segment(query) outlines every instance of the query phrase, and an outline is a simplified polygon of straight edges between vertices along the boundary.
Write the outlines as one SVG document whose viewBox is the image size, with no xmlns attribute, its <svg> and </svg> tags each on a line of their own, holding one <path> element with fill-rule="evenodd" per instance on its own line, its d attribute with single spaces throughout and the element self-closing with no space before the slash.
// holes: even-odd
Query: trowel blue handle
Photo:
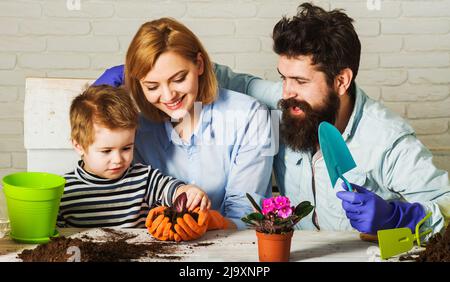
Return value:
<svg viewBox="0 0 450 282">
<path fill-rule="evenodd" d="M 351 185 L 347 179 L 343 176 L 343 172 L 342 174 L 340 167 L 339 169 L 339 166 L 336 166 L 336 170 L 338 175 L 339 175 L 339 179 L 340 177 L 344 182 L 348 188 L 350 192 L 353 192 L 352 186 Z"/>
<path fill-rule="evenodd" d="M 344 182 L 347 186 L 350 192 L 353 192 L 352 186 L 351 185 L 346 178 L 342 175 L 340 175 L 340 177 Z"/>
</svg>

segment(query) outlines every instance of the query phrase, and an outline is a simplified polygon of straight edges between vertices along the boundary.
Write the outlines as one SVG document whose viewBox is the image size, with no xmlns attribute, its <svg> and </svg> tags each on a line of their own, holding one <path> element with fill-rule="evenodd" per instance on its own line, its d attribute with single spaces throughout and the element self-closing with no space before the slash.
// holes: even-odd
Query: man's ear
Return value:
<svg viewBox="0 0 450 282">
<path fill-rule="evenodd" d="M 349 68 L 345 68 L 336 76 L 335 81 L 335 87 L 336 91 L 340 96 L 345 94 L 347 93 L 351 83 L 353 77 L 353 73 L 351 69 Z"/>
<path fill-rule="evenodd" d="M 199 76 L 203 74 L 204 72 L 204 60 L 203 56 L 201 52 L 198 52 L 197 57 L 197 62 L 198 74 Z"/>
<path fill-rule="evenodd" d="M 72 144 L 75 151 L 81 156 L 83 156 L 85 152 L 84 151 L 83 147 L 76 141 L 72 139 Z"/>
</svg>

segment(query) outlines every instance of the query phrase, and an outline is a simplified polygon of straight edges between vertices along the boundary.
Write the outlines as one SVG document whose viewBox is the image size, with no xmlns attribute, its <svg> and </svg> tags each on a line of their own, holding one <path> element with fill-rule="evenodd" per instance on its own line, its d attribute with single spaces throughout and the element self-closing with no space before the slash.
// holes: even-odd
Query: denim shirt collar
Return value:
<svg viewBox="0 0 450 282">
<path fill-rule="evenodd" d="M 360 121 L 362 116 L 363 110 L 364 105 L 367 99 L 367 97 L 363 90 L 358 87 L 355 82 L 355 101 L 352 113 L 345 129 L 342 135 L 344 140 L 347 141 L 347 139 L 353 136 Z"/>
</svg>

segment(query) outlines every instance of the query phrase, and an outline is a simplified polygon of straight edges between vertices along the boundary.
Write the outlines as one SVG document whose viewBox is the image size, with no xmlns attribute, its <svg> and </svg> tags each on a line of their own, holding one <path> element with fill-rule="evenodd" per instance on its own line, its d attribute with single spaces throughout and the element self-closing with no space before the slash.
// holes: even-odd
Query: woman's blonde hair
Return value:
<svg viewBox="0 0 450 282">
<path fill-rule="evenodd" d="M 161 18 L 143 24 L 139 29 L 131 42 L 126 55 L 125 72 L 125 85 L 133 97 L 140 110 L 146 118 L 155 122 L 159 122 L 169 119 L 168 115 L 148 102 L 144 94 L 140 81 L 143 78 L 150 72 L 160 55 L 165 52 L 172 51 L 197 64 L 198 52 L 202 55 L 204 63 L 204 70 L 203 74 L 199 76 L 199 92 L 196 100 L 206 104 L 210 104 L 216 99 L 217 93 L 217 82 L 211 61 L 206 51 L 195 34 L 185 26 L 176 20 L 169 18 Z"/>
<path fill-rule="evenodd" d="M 112 130 L 117 129 L 136 129 L 138 125 L 139 112 L 128 93 L 122 88 L 118 88 L 106 85 L 100 85 L 98 86 L 90 86 L 81 94 L 75 97 L 71 104 L 70 111 L 71 139 L 81 145 L 84 150 L 88 150 L 89 145 L 94 144 L 95 138 L 94 123 Z"/>
</svg>

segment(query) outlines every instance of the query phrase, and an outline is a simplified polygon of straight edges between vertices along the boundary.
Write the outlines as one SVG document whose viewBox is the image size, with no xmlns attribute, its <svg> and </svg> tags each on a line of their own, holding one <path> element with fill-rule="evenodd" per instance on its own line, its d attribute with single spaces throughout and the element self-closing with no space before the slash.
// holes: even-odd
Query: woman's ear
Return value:
<svg viewBox="0 0 450 282">
<path fill-rule="evenodd" d="M 84 154 L 84 150 L 83 148 L 79 143 L 72 139 L 72 144 L 75 151 L 81 156 L 85 155 Z"/>
<path fill-rule="evenodd" d="M 353 73 L 351 69 L 349 68 L 345 68 L 336 76 L 335 81 L 335 88 L 338 95 L 343 95 L 347 93 L 351 83 L 353 77 Z"/>
<path fill-rule="evenodd" d="M 198 73 L 199 76 L 203 74 L 204 70 L 204 60 L 203 56 L 201 52 L 198 52 L 197 57 L 197 61 L 196 59 L 197 63 Z"/>
</svg>

